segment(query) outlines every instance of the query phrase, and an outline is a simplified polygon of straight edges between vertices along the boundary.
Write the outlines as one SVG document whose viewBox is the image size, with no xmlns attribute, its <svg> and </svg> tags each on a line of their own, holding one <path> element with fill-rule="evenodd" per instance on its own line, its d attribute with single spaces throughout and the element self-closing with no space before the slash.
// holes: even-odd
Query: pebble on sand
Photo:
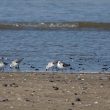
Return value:
<svg viewBox="0 0 110 110">
<path fill-rule="evenodd" d="M 58 90 L 60 89 L 56 86 L 53 86 L 54 90 Z"/>
</svg>

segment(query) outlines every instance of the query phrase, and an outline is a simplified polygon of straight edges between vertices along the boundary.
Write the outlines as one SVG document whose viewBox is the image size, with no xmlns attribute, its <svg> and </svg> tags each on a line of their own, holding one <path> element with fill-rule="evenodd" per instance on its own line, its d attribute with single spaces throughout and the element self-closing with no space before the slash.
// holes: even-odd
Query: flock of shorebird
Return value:
<svg viewBox="0 0 110 110">
<path fill-rule="evenodd" d="M 46 66 L 46 71 L 52 70 L 52 72 L 55 68 L 56 71 L 61 70 L 63 71 L 64 69 L 70 66 L 70 64 L 67 64 L 61 61 L 58 60 L 49 62 L 48 63 Z M 16 59 L 12 61 L 11 62 L 9 65 L 11 67 L 9 68 L 15 69 L 19 69 L 19 66 L 21 62 L 22 62 L 24 58 L 19 58 L 21 59 Z M 2 71 L 3 72 L 6 65 L 8 65 L 8 63 L 5 62 L 5 58 L 4 57 L 0 57 L 0 71 Z"/>
<path fill-rule="evenodd" d="M 11 67 L 9 68 L 15 69 L 19 69 L 19 65 L 22 61 L 24 58 L 20 58 L 22 59 L 16 59 L 11 62 L 9 66 Z M 5 58 L 4 57 L 0 57 L 0 71 L 4 71 L 5 66 L 9 64 L 6 62 L 5 63 Z"/>
<path fill-rule="evenodd" d="M 70 64 L 67 64 L 61 61 L 52 61 L 48 63 L 46 67 L 46 71 L 50 69 L 54 70 L 52 69 L 60 70 L 64 71 L 62 70 L 70 66 Z"/>
</svg>

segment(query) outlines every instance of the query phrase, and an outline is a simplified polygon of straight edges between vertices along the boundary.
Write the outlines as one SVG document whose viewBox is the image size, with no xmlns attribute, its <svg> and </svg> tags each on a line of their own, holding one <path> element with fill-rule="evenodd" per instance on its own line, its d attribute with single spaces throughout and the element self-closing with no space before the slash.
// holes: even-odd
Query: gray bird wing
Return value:
<svg viewBox="0 0 110 110">
<path fill-rule="evenodd" d="M 67 64 L 63 62 L 63 66 L 66 67 L 71 65 L 69 64 Z"/>
<path fill-rule="evenodd" d="M 20 58 L 22 59 L 18 59 L 14 60 L 17 62 L 15 63 L 19 63 L 25 58 Z"/>
</svg>

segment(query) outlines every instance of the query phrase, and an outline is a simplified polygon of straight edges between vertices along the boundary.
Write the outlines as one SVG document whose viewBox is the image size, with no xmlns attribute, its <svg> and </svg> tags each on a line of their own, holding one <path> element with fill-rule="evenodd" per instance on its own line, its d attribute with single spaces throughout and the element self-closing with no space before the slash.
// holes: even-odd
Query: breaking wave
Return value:
<svg viewBox="0 0 110 110">
<path fill-rule="evenodd" d="M 26 22 L 16 22 L 12 23 L 0 23 L 0 29 L 17 29 L 15 30 L 19 29 L 17 30 L 28 29 L 35 29 L 48 30 L 63 29 L 81 29 L 85 28 L 90 29 L 99 29 L 110 30 L 110 23 L 104 23 L 90 22 L 40 22 L 36 23 Z"/>
</svg>

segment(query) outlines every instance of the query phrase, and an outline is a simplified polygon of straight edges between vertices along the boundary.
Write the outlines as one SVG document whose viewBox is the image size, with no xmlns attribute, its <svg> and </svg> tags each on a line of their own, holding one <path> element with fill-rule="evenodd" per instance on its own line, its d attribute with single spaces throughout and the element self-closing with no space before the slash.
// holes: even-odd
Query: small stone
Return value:
<svg viewBox="0 0 110 110">
<path fill-rule="evenodd" d="M 34 96 L 34 93 L 32 93 L 29 95 Z"/>
<path fill-rule="evenodd" d="M 74 93 L 74 95 L 79 95 L 76 93 Z"/>
<path fill-rule="evenodd" d="M 53 80 L 49 80 L 49 82 L 55 82 Z"/>
<path fill-rule="evenodd" d="M 76 104 L 72 102 L 71 104 L 74 105 Z"/>
<path fill-rule="evenodd" d="M 5 102 L 10 101 L 6 98 L 4 98 L 0 97 L 0 102 Z"/>
<path fill-rule="evenodd" d="M 53 86 L 54 90 L 59 90 L 59 88 L 55 86 Z"/>
<path fill-rule="evenodd" d="M 85 90 L 89 89 L 86 87 L 81 88 L 84 90 Z"/>
<path fill-rule="evenodd" d="M 86 91 L 82 91 L 82 94 L 87 94 L 87 92 Z"/>
<path fill-rule="evenodd" d="M 9 85 L 11 86 L 9 87 L 17 87 L 19 86 L 15 83 L 13 83 Z"/>
<path fill-rule="evenodd" d="M 24 79 L 25 82 L 27 79 Z"/>
<path fill-rule="evenodd" d="M 69 99 L 67 99 L 64 101 L 69 102 Z"/>
<path fill-rule="evenodd" d="M 80 98 L 76 98 L 76 101 L 81 101 L 81 99 Z"/>
<path fill-rule="evenodd" d="M 31 101 L 27 98 L 25 98 L 25 101 L 29 102 Z"/>
<path fill-rule="evenodd" d="M 94 104 L 98 104 L 97 100 L 96 102 L 95 100 Z"/>
<path fill-rule="evenodd" d="M 50 101 L 52 100 L 47 100 Z"/>
<path fill-rule="evenodd" d="M 22 101 L 22 100 L 19 96 L 17 99 L 18 101 Z"/>
<path fill-rule="evenodd" d="M 99 85 L 103 86 L 105 84 L 102 83 Z"/>
<path fill-rule="evenodd" d="M 70 93 L 70 91 L 67 91 L 67 93 Z"/>
<path fill-rule="evenodd" d="M 103 82 L 102 84 L 101 82 L 100 87 L 103 88 L 104 86 Z"/>
<path fill-rule="evenodd" d="M 4 84 L 1 86 L 7 87 L 8 85 L 9 84 Z"/>
<path fill-rule="evenodd" d="M 27 90 L 23 90 L 27 92 L 30 90 L 26 89 Z"/>
<path fill-rule="evenodd" d="M 74 87 L 73 85 L 72 89 L 76 88 Z"/>
<path fill-rule="evenodd" d="M 10 101 L 8 99 L 4 99 L 3 102 L 5 102 Z"/>
<path fill-rule="evenodd" d="M 86 107 L 91 106 L 91 104 L 85 104 Z"/>
<path fill-rule="evenodd" d="M 83 81 L 86 79 L 81 79 Z"/>
</svg>

